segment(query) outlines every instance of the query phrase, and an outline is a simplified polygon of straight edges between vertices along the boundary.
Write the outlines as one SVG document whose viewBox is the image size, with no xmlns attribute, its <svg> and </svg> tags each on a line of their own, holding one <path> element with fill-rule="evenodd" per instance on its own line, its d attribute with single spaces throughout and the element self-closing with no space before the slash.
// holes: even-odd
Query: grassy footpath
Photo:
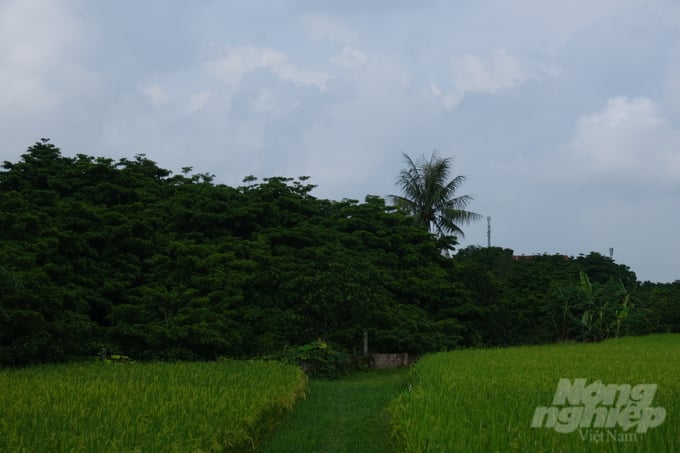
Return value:
<svg viewBox="0 0 680 453">
<path fill-rule="evenodd" d="M 273 435 L 258 451 L 287 453 L 294 452 L 308 453 L 327 452 L 388 452 L 392 451 L 389 445 L 390 430 L 389 421 L 386 409 L 389 403 L 403 388 L 406 382 L 407 369 L 362 372 L 345 379 L 332 381 L 312 380 L 309 385 L 309 391 L 306 400 L 300 401 Z"/>
</svg>

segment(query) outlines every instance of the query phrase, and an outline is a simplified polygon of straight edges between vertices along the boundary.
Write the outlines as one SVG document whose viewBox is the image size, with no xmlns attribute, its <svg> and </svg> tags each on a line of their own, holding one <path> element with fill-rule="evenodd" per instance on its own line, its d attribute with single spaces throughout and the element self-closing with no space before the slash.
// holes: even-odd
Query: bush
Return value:
<svg viewBox="0 0 680 453">
<path fill-rule="evenodd" d="M 345 376 L 349 373 L 350 365 L 350 355 L 319 339 L 311 343 L 293 348 L 287 352 L 286 357 L 287 361 L 297 364 L 311 377 L 331 379 Z"/>
</svg>

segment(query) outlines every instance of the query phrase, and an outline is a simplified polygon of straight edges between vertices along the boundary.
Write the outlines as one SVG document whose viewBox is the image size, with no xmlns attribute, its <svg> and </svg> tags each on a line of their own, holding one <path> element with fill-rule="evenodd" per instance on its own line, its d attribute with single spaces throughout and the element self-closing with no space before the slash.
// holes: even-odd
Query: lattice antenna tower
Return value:
<svg viewBox="0 0 680 453">
<path fill-rule="evenodd" d="M 489 216 L 487 216 L 487 247 L 491 248 L 491 217 Z"/>
</svg>

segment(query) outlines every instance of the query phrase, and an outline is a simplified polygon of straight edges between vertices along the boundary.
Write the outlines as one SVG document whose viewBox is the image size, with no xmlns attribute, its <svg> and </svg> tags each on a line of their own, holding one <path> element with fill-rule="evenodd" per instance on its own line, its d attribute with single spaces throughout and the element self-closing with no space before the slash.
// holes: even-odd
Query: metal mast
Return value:
<svg viewBox="0 0 680 453">
<path fill-rule="evenodd" d="M 487 216 L 487 247 L 491 248 L 491 217 L 489 216 Z"/>
</svg>

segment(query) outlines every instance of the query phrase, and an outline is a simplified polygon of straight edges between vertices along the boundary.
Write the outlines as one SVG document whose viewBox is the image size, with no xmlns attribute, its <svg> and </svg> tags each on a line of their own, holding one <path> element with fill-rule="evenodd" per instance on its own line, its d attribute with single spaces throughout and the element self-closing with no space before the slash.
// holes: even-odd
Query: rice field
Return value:
<svg viewBox="0 0 680 453">
<path fill-rule="evenodd" d="M 680 335 L 653 335 L 609 340 L 595 344 L 567 344 L 482 350 L 464 350 L 428 355 L 412 368 L 409 377 L 410 386 L 391 402 L 389 409 L 393 439 L 400 450 L 408 452 L 602 452 L 671 452 L 680 450 Z"/>
<path fill-rule="evenodd" d="M 41 366 L 18 370 L 0 370 L 0 452 L 171 452 L 249 451 L 254 449 L 305 393 L 308 380 L 297 367 L 275 362 L 245 361 L 226 361 L 211 363 L 93 363 Z"/>
</svg>

